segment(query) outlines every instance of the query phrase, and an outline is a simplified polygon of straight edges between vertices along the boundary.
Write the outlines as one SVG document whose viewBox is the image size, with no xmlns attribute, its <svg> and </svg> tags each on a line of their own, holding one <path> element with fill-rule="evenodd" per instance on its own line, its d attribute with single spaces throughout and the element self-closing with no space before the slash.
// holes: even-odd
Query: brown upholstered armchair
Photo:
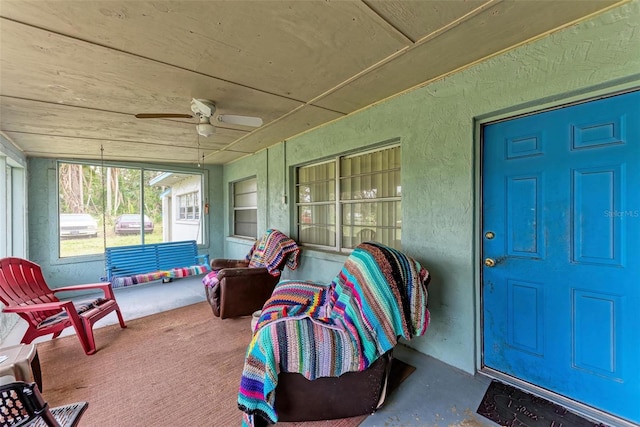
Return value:
<svg viewBox="0 0 640 427">
<path fill-rule="evenodd" d="M 280 278 L 280 274 L 271 275 L 265 267 L 257 268 L 249 268 L 249 260 L 215 259 L 211 261 L 212 270 L 217 271 L 218 284 L 211 287 L 205 285 L 205 292 L 214 314 L 222 319 L 247 315 L 261 309 L 265 301 L 269 299 L 274 288 Z"/>
<path fill-rule="evenodd" d="M 265 301 L 269 299 L 274 288 L 280 279 L 281 272 L 286 266 L 293 270 L 297 267 L 299 248 L 293 240 L 277 230 L 269 229 L 262 238 L 256 241 L 245 260 L 223 259 L 215 259 L 211 261 L 212 272 L 206 275 L 203 281 L 205 285 L 205 293 L 214 314 L 222 319 L 247 315 L 261 309 Z"/>
</svg>

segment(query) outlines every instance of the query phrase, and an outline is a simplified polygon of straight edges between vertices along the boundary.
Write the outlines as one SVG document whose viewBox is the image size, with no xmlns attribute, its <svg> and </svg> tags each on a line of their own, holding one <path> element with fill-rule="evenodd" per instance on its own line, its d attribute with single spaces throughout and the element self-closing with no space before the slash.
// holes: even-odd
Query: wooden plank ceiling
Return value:
<svg viewBox="0 0 640 427">
<path fill-rule="evenodd" d="M 354 1 L 152 1 L 2 0 L 0 7 L 0 132 L 28 156 L 98 159 L 103 145 L 105 160 L 196 163 L 204 151 L 206 164 L 225 164 L 404 91 L 446 75 L 624 2 L 609 0 L 544 1 L 451 0 L 437 1 L 376 0 Z M 195 130 L 196 119 L 135 119 L 137 113 L 190 113 L 191 98 L 213 99 L 219 113 L 262 117 L 265 125 L 255 128 L 217 123 L 215 135 L 199 138 Z"/>
</svg>

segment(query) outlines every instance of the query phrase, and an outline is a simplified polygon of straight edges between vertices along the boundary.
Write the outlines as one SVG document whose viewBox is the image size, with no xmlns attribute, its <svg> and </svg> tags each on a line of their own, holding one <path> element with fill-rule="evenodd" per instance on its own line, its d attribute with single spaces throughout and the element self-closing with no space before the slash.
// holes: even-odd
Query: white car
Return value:
<svg viewBox="0 0 640 427">
<path fill-rule="evenodd" d="M 60 214 L 60 237 L 72 238 L 75 237 L 97 237 L 98 233 L 98 223 L 90 214 Z"/>
</svg>

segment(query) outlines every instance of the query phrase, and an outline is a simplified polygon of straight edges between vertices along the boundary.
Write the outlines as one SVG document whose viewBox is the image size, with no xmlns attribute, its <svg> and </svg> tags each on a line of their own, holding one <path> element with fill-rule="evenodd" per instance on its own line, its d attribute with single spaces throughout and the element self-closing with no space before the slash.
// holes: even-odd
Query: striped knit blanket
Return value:
<svg viewBox="0 0 640 427">
<path fill-rule="evenodd" d="M 115 277 L 111 280 L 112 288 L 117 288 L 129 286 L 159 280 L 166 276 L 166 272 L 161 271 L 154 272 L 129 276 L 119 276 Z"/>
<path fill-rule="evenodd" d="M 245 258 L 249 261 L 249 268 L 267 268 L 268 272 L 273 276 L 278 276 L 281 272 L 279 267 L 284 268 L 286 266 L 293 270 L 297 269 L 300 250 L 295 241 L 276 229 L 269 229 L 260 239 L 256 241 Z M 214 270 L 206 275 L 202 281 L 205 286 L 211 289 L 215 287 L 219 282 L 217 277 L 218 271 Z M 281 265 L 284 259 L 285 265 Z"/>
<path fill-rule="evenodd" d="M 205 264 L 201 265 L 197 265 L 186 267 L 182 267 L 174 268 L 170 270 L 165 272 L 165 276 L 168 278 L 181 278 L 190 276 L 194 275 L 198 275 L 206 273 L 210 271 L 210 267 Z"/>
<path fill-rule="evenodd" d="M 300 250 L 295 241 L 276 229 L 269 229 L 261 239 L 256 241 L 246 257 L 249 262 L 249 267 L 266 267 L 271 275 L 276 276 L 280 274 L 279 267 L 284 259 L 287 267 L 294 271 L 298 265 L 298 259 Z"/>
<path fill-rule="evenodd" d="M 207 273 L 210 269 L 208 265 L 203 264 L 186 267 L 180 267 L 165 271 L 166 270 L 161 270 L 153 272 L 128 276 L 119 276 L 115 277 L 111 280 L 112 288 L 117 288 L 140 284 L 167 278 L 169 279 L 180 278 Z"/>
<path fill-rule="evenodd" d="M 427 292 L 428 272 L 416 261 L 396 250 L 377 243 L 360 244 L 347 259 L 340 273 L 331 283 L 324 285 L 307 282 L 283 281 L 276 286 L 271 298 L 265 305 L 247 352 L 238 398 L 238 406 L 244 413 L 244 425 L 253 425 L 253 416 L 258 415 L 272 423 L 278 422 L 274 409 L 278 372 L 297 372 L 312 380 L 319 377 L 338 376 L 346 372 L 365 370 L 381 355 L 394 347 L 399 336 L 407 339 L 424 334 L 429 323 L 429 313 L 427 309 Z"/>
</svg>

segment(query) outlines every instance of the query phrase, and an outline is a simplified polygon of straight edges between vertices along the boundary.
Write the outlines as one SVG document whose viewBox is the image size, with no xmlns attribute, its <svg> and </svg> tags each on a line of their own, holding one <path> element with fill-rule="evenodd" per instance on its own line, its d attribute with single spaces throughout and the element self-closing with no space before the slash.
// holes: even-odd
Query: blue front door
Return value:
<svg viewBox="0 0 640 427">
<path fill-rule="evenodd" d="M 633 422 L 640 423 L 640 93 L 638 91 L 487 125 L 483 129 L 482 295 L 483 319 L 483 362 L 485 366 Z"/>
</svg>

